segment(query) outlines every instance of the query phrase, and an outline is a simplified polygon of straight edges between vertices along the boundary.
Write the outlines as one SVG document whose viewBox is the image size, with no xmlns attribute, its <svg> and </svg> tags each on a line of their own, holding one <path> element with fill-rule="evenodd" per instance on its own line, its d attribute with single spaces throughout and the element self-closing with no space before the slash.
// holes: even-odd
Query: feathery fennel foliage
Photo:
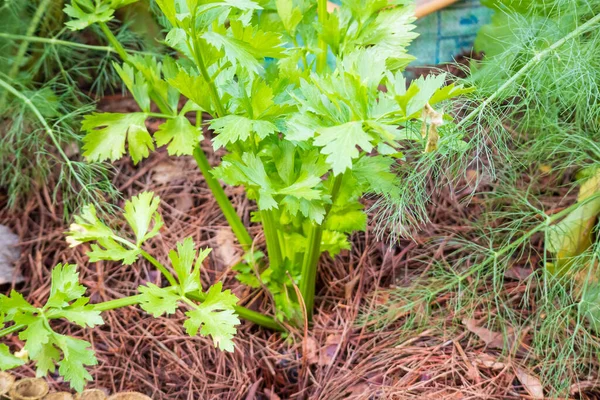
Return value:
<svg viewBox="0 0 600 400">
<path fill-rule="evenodd" d="M 0 116 L 2 123 L 0 129 L 0 186 L 6 189 L 9 206 L 14 206 L 34 189 L 48 185 L 54 201 L 63 203 L 65 219 L 79 206 L 92 202 L 99 206 L 107 204 L 103 199 L 113 198 L 116 193 L 109 180 L 110 167 L 104 164 L 80 162 L 77 150 L 82 138 L 78 126 L 83 115 L 94 110 L 93 100 L 78 88 L 90 86 L 93 93 L 102 94 L 105 88 L 117 84 L 110 60 L 115 57 L 115 50 L 107 46 L 96 46 L 82 43 L 83 36 L 67 31 L 64 26 L 63 1 L 46 1 L 37 2 L 27 1 L 6 1 L 2 2 L 0 16 Z M 132 34 L 126 29 L 121 29 L 118 36 L 133 49 L 138 47 Z"/>
<path fill-rule="evenodd" d="M 597 183 L 600 160 L 598 141 L 600 134 L 600 13 L 600 2 L 551 0 L 529 1 L 486 1 L 497 10 L 491 24 L 483 28 L 476 41 L 476 49 L 485 52 L 484 60 L 471 63 L 469 76 L 463 83 L 477 86 L 477 91 L 467 95 L 467 100 L 456 104 L 456 111 L 460 116 L 457 125 L 468 137 L 486 134 L 493 142 L 484 153 L 476 153 L 473 165 L 481 177 L 495 178 L 492 192 L 482 194 L 486 210 L 476 223 L 477 231 L 469 235 L 477 240 L 452 240 L 445 245 L 454 251 L 444 255 L 444 262 L 435 263 L 427 276 L 412 285 L 393 290 L 390 303 L 365 316 L 365 322 L 387 324 L 401 317 L 414 324 L 418 315 L 439 310 L 438 299 L 449 299 L 441 307 L 453 309 L 458 320 L 475 312 L 487 312 L 490 329 L 507 333 L 509 328 L 527 332 L 531 339 L 530 357 L 549 396 L 568 396 L 571 385 L 595 370 L 595 361 L 599 355 L 597 335 L 599 279 L 598 262 L 600 244 L 597 220 L 600 189 Z M 526 291 L 511 292 L 505 285 L 505 271 L 524 262 L 534 272 L 521 282 Z M 579 201 L 556 204 L 554 184 L 567 184 L 575 192 L 579 191 Z M 555 176 L 550 185 L 542 183 L 551 176 Z M 505 353 L 511 353 L 517 349 L 506 348 Z M 573 171 L 579 171 L 575 182 Z"/>
</svg>

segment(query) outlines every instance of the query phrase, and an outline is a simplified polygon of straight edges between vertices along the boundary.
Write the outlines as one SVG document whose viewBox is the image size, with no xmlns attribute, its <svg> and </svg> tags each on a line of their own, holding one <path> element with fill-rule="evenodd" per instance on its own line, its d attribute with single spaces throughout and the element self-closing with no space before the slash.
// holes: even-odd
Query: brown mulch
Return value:
<svg viewBox="0 0 600 400">
<path fill-rule="evenodd" d="M 171 318 L 153 318 L 138 308 L 132 307 L 104 313 L 106 325 L 93 329 L 82 330 L 65 323 L 57 323 L 56 329 L 84 338 L 93 343 L 100 364 L 90 369 L 94 380 L 88 387 L 104 388 L 111 392 L 133 390 L 145 393 L 154 399 L 403 399 L 508 399 L 531 398 L 515 377 L 515 369 L 507 365 L 502 368 L 490 367 L 488 352 L 481 340 L 464 328 L 460 320 L 448 309 L 441 323 L 411 332 L 403 331 L 401 323 L 376 330 L 358 322 L 360 311 L 389 300 L 378 296 L 380 290 L 409 282 L 429 267 L 423 260 L 440 260 L 454 250 L 445 240 L 431 240 L 437 237 L 468 236 L 472 229 L 469 223 L 481 212 L 478 197 L 467 203 L 454 191 L 446 189 L 434 197 L 431 209 L 432 222 L 412 241 L 406 240 L 391 246 L 376 240 L 372 230 L 353 236 L 353 248 L 334 259 L 324 256 L 320 268 L 314 324 L 306 333 L 299 331 L 286 336 L 243 322 L 236 337 L 236 350 L 232 353 L 219 352 L 207 338 L 187 336 L 182 327 L 183 316 L 180 312 Z M 160 235 L 152 241 L 150 252 L 161 261 L 166 261 L 168 251 L 180 240 L 191 235 L 198 246 L 215 248 L 201 273 L 205 287 L 220 279 L 253 309 L 270 313 L 271 303 L 267 296 L 238 284 L 226 260 L 234 251 L 226 223 L 192 159 L 188 157 L 171 158 L 160 150 L 135 167 L 127 159 L 119 162 L 114 182 L 125 198 L 150 189 L 162 198 L 161 212 L 166 223 Z M 47 189 L 41 188 L 19 210 L 7 210 L 0 196 L 0 224 L 6 224 L 20 236 L 22 256 L 17 266 L 26 278 L 26 283 L 18 288 L 31 301 L 39 305 L 49 293 L 50 269 L 58 263 L 78 263 L 81 279 L 94 303 L 133 294 L 138 286 L 149 281 L 158 283 L 158 274 L 142 260 L 127 268 L 106 262 L 89 263 L 82 247 L 70 249 L 64 239 L 65 224 L 58 204 L 53 204 Z M 227 188 L 233 203 L 247 225 L 254 207 L 239 189 Z M 68 388 L 57 375 L 48 378 L 55 390 Z M 16 370 L 20 376 L 32 376 L 36 373 L 29 365 Z M 16 349 L 23 345 L 15 335 L 6 342 Z M 251 231 L 262 247 L 260 230 L 254 225 Z"/>
</svg>

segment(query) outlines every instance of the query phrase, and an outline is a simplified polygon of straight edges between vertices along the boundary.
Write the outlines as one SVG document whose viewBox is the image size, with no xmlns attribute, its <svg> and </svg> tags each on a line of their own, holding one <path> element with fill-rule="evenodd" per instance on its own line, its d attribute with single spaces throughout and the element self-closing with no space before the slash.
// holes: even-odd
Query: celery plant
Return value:
<svg viewBox="0 0 600 400">
<path fill-rule="evenodd" d="M 83 328 L 104 324 L 101 313 L 110 310 L 136 305 L 155 317 L 172 314 L 180 307 L 184 307 L 186 318 L 184 328 L 190 336 L 201 335 L 210 337 L 218 348 L 225 351 L 233 351 L 234 345 L 233 339 L 240 316 L 272 329 L 280 329 L 272 319 L 236 305 L 239 299 L 228 290 L 223 290 L 220 282 L 203 292 L 200 280 L 200 267 L 211 249 L 196 250 L 192 238 L 186 238 L 169 253 L 170 269 L 142 249 L 144 242 L 157 235 L 164 222 L 157 211 L 160 200 L 150 192 L 144 192 L 126 202 L 123 215 L 133 235 L 120 234 L 98 219 L 94 205 L 85 206 L 70 229 L 67 240 L 73 247 L 90 241 L 92 247 L 87 253 L 91 262 L 102 260 L 118 261 L 123 265 L 130 265 L 140 258 L 146 259 L 170 282 L 168 287 L 160 287 L 151 283 L 138 287 L 139 294 L 95 304 L 89 304 L 89 298 L 85 297 L 86 288 L 80 284 L 76 265 L 58 265 L 52 270 L 50 294 L 44 306 L 36 306 L 26 301 L 21 294 L 13 290 L 9 296 L 0 295 L 0 337 L 18 332 L 25 345 L 19 356 L 15 355 L 6 344 L 0 344 L 0 369 L 5 370 L 17 367 L 30 360 L 36 363 L 38 377 L 54 372 L 57 364 L 59 373 L 75 389 L 81 392 L 86 382 L 93 379 L 84 367 L 97 364 L 90 342 L 61 334 L 53 330 L 50 320 L 65 319 Z M 11 326 L 5 328 L 3 324 L 12 322 Z"/>
<path fill-rule="evenodd" d="M 84 118 L 84 154 L 89 161 L 116 160 L 128 153 L 135 164 L 146 157 L 157 146 L 166 145 L 169 155 L 193 155 L 226 218 L 243 248 L 249 252 L 246 264 L 236 266 L 241 281 L 252 286 L 268 288 L 275 301 L 278 318 L 300 324 L 303 318 L 299 301 L 304 301 L 309 318 L 313 308 L 318 259 L 325 251 L 332 257 L 350 246 L 348 235 L 366 229 L 367 216 L 359 199 L 371 193 L 392 199 L 401 196 L 395 166 L 406 161 L 401 150 L 412 142 L 427 152 L 461 147 L 462 139 L 456 135 L 444 137 L 444 118 L 432 106 L 467 91 L 460 86 L 444 86 L 444 75 L 415 80 L 408 87 L 401 71 L 413 58 L 404 50 L 414 37 L 412 7 L 399 0 L 347 0 L 333 14 L 327 14 L 325 1 L 281 0 L 273 2 L 245 0 L 208 1 L 196 0 L 156 0 L 170 26 L 165 43 L 178 53 L 177 59 L 167 56 L 160 59 L 129 55 L 108 28 L 115 8 L 123 4 L 122 0 L 74 0 L 64 9 L 73 19 L 67 23 L 72 30 L 98 24 L 124 62 L 116 68 L 141 109 L 137 114 L 95 113 Z M 263 225 L 269 264 L 260 259 L 261 253 L 252 252 L 254 239 L 249 234 L 217 179 L 231 185 L 244 185 L 248 197 L 258 204 L 252 220 Z M 214 133 L 212 147 L 228 151 L 217 168 L 211 169 L 200 143 L 203 138 L 200 124 L 209 126 Z M 151 117 L 165 120 L 153 137 L 146 128 L 144 121 Z M 185 114 L 196 111 L 198 124 L 192 126 Z M 182 109 L 177 108 L 182 95 L 188 100 Z M 299 286 L 302 299 L 298 299 L 293 285 Z"/>
</svg>

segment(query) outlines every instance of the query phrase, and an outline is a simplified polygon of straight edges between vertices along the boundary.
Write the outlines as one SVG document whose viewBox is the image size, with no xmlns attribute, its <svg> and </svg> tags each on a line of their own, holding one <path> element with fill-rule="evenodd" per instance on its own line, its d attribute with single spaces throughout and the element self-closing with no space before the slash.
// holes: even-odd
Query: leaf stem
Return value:
<svg viewBox="0 0 600 400">
<path fill-rule="evenodd" d="M 143 296 L 139 294 L 138 295 L 134 295 L 120 298 L 93 304 L 94 310 L 97 311 L 103 312 L 125 307 L 134 305 L 139 304 Z"/>
<path fill-rule="evenodd" d="M 131 242 L 130 241 L 115 235 L 111 237 L 111 238 L 120 243 L 124 244 L 130 248 L 135 250 L 139 250 L 141 255 L 155 267 L 159 270 L 171 285 L 177 286 L 177 281 L 168 269 L 155 258 L 148 253 Z"/>
<path fill-rule="evenodd" d="M 0 337 L 2 337 L 21 330 L 25 328 L 27 326 L 23 324 L 16 324 L 9 327 L 0 330 Z"/>
<path fill-rule="evenodd" d="M 271 211 L 269 210 L 262 210 L 260 213 L 265 237 L 270 267 L 276 270 L 282 265 L 283 259 L 276 225 Z"/>
<path fill-rule="evenodd" d="M 318 268 L 318 263 L 321 253 L 321 246 L 324 224 L 329 213 L 339 194 L 344 174 L 339 174 L 334 181 L 331 194 L 331 204 L 327 206 L 323 223 L 319 225 L 313 223 L 308 234 L 308 247 L 307 251 L 304 255 L 302 266 L 300 285 L 299 285 L 306 309 L 308 320 L 311 321 L 314 304 L 314 298 L 316 286 L 316 279 Z"/>
<path fill-rule="evenodd" d="M 174 286 L 177 285 L 177 282 L 174 276 L 168 270 L 168 269 L 152 256 L 148 253 L 145 251 L 140 249 L 142 256 L 160 271 L 165 277 L 170 284 Z"/>
<path fill-rule="evenodd" d="M 197 66 L 199 71 L 207 83 L 209 87 L 210 94 L 216 109 L 216 116 L 219 117 L 225 116 L 226 112 L 219 96 L 218 91 L 215 84 L 213 80 L 209 74 L 204 61 L 200 48 L 198 37 L 196 33 L 195 24 L 193 24 L 192 29 L 192 43 L 193 51 L 192 53 Z M 189 42 L 188 43 L 188 47 L 190 47 Z"/>
<path fill-rule="evenodd" d="M 308 240 L 307 252 L 304 255 L 299 286 L 305 305 L 308 319 L 310 321 L 313 313 L 314 299 L 316 283 L 317 267 L 321 252 L 320 253 L 323 232 L 322 225 L 313 224 L 311 224 L 307 240 Z"/>
<path fill-rule="evenodd" d="M 234 306 L 234 309 L 239 316 L 244 319 L 251 322 L 256 323 L 256 324 L 273 330 L 282 332 L 285 331 L 284 327 L 271 317 L 262 314 L 258 312 L 254 311 L 242 306 Z M 186 297 L 192 300 L 202 302 L 205 298 L 205 294 L 200 292 L 189 292 L 191 293 L 186 293 Z"/>
<path fill-rule="evenodd" d="M 130 56 L 110 29 L 106 23 L 102 22 L 98 24 L 111 45 L 118 54 L 122 61 L 132 66 L 137 68 L 133 63 Z M 178 110 L 172 110 L 171 108 L 162 96 L 158 94 L 153 90 L 150 91 L 150 96 L 162 113 L 165 114 L 171 115 Z"/>
<path fill-rule="evenodd" d="M 54 38 L 55 37 L 49 38 L 34 36 L 30 36 L 6 33 L 4 32 L 0 32 L 0 38 L 3 38 L 15 40 L 21 40 L 33 43 L 41 43 L 82 49 L 102 52 L 117 53 L 116 49 L 111 46 L 101 46 L 63 40 Z M 127 50 L 128 53 L 147 55 L 153 56 L 158 54 L 150 52 L 133 50 Z"/>
<path fill-rule="evenodd" d="M 242 248 L 246 251 L 252 247 L 253 240 L 237 213 L 226 194 L 223 188 L 217 179 L 211 174 L 211 168 L 205 153 L 198 145 L 194 151 L 193 155 L 196 162 L 206 181 L 207 185 L 212 192 L 227 221 L 231 227 Z"/>
<path fill-rule="evenodd" d="M 123 61 L 124 62 L 130 63 L 129 55 L 121 44 L 116 37 L 108 27 L 105 22 L 100 22 L 99 25 L 104 34 L 111 45 Z"/>
<path fill-rule="evenodd" d="M 285 331 L 284 327 L 271 317 L 267 316 L 255 311 L 249 309 L 245 307 L 237 305 L 233 307 L 235 311 L 241 318 L 266 328 L 281 332 Z M 142 296 L 138 294 L 93 304 L 94 311 L 104 312 L 116 309 L 135 305 L 140 303 Z M 10 334 L 26 328 L 25 324 L 16 324 L 0 330 L 0 337 L 6 336 Z M 206 295 L 200 292 L 190 292 L 185 295 L 188 299 L 199 302 L 204 302 Z M 59 312 L 51 318 L 54 319 L 62 318 Z"/>
<path fill-rule="evenodd" d="M 324 71 L 327 64 L 327 51 L 328 49 L 327 44 L 320 34 L 319 36 L 318 45 L 320 51 L 317 55 L 316 72 L 320 73 Z M 318 0 L 318 18 L 319 24 L 322 28 L 325 24 L 327 19 L 327 0 Z"/>
<path fill-rule="evenodd" d="M 270 317 L 244 307 L 235 305 L 234 308 L 237 314 L 242 318 L 246 320 L 257 324 L 264 327 L 278 331 L 284 331 L 283 327 Z M 103 312 L 120 308 L 134 305 L 139 303 L 142 297 L 141 295 L 135 295 L 98 303 L 93 305 L 95 310 Z M 203 302 L 207 296 L 204 293 L 196 291 L 186 293 L 185 297 L 190 300 L 199 302 Z M 12 330 L 6 334 L 19 330 L 19 328 L 10 327 Z"/>
</svg>

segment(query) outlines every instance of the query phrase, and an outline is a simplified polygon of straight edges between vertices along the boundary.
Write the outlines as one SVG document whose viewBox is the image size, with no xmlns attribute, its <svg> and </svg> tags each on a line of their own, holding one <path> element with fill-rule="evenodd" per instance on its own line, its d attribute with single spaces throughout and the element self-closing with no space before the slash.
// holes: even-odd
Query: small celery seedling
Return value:
<svg viewBox="0 0 600 400">
<path fill-rule="evenodd" d="M 446 120 L 433 106 L 469 90 L 454 85 L 444 86 L 445 75 L 416 79 L 408 87 L 401 70 L 413 59 L 405 50 L 416 34 L 412 32 L 413 8 L 400 0 L 343 0 L 341 8 L 328 15 L 325 1 L 289 0 L 263 1 L 241 0 L 214 1 L 196 0 L 156 0 L 169 29 L 165 41 L 178 56 L 160 58 L 130 56 L 107 26 L 119 1 L 75 0 L 64 10 L 73 18 L 68 27 L 78 30 L 97 23 L 122 58 L 123 64 L 115 67 L 142 111 L 134 113 L 93 113 L 84 120 L 84 155 L 91 161 L 116 160 L 128 153 L 136 164 L 157 147 L 165 145 L 169 155 L 193 155 L 207 183 L 242 247 L 248 252 L 246 263 L 236 266 L 241 281 L 254 287 L 267 287 L 275 302 L 277 318 L 301 325 L 304 320 L 300 305 L 303 300 L 310 318 L 313 309 L 318 260 L 324 251 L 333 257 L 343 249 L 350 249 L 349 234 L 367 229 L 367 216 L 360 201 L 366 194 L 395 199 L 402 196 L 395 165 L 408 162 L 402 152 L 408 146 L 422 146 L 424 153 L 464 148 L 465 143 L 455 131 L 442 127 Z M 246 189 L 247 196 L 258 204 L 252 220 L 263 226 L 268 264 L 252 251 L 254 242 L 217 179 Z M 214 130 L 213 147 L 227 152 L 219 166 L 211 169 L 201 145 L 203 124 Z M 165 119 L 153 136 L 146 128 L 145 120 L 150 117 Z M 196 125 L 192 125 L 185 114 L 196 112 Z M 177 108 L 182 96 L 186 99 L 182 109 Z M 299 286 L 302 299 L 298 298 L 294 285 Z M 152 112 L 153 103 L 160 112 Z"/>
<path fill-rule="evenodd" d="M 89 298 L 84 296 L 86 288 L 80 284 L 76 264 L 57 265 L 52 271 L 50 294 L 44 306 L 36 306 L 26 301 L 22 295 L 13 290 L 8 296 L 0 295 L 0 337 L 17 332 L 19 338 L 26 343 L 18 356 L 12 353 L 7 345 L 0 343 L 0 370 L 15 368 L 30 360 L 35 363 L 38 377 L 53 373 L 58 365 L 58 373 L 78 391 L 83 390 L 86 382 L 93 379 L 85 367 L 96 365 L 97 360 L 89 342 L 58 333 L 52 328 L 50 320 L 65 319 L 82 328 L 93 327 L 104 324 L 101 312 L 138 304 L 144 310 L 155 317 L 172 314 L 182 307 L 186 310 L 184 328 L 190 336 L 200 335 L 210 337 L 218 349 L 231 352 L 234 348 L 233 338 L 239 323 L 238 314 L 270 328 L 278 328 L 273 321 L 249 310 L 236 306 L 238 298 L 228 290 L 223 290 L 220 282 L 203 291 L 200 280 L 200 267 L 211 249 L 196 250 L 193 238 L 187 238 L 169 253 L 171 268 L 166 267 L 142 249 L 143 242 L 157 235 L 164 222 L 157 211 L 160 200 L 150 192 L 144 192 L 126 202 L 123 216 L 133 234 L 133 238 L 118 234 L 99 219 L 92 205 L 85 207 L 67 234 L 67 240 L 73 247 L 89 241 L 92 245 L 87 254 L 92 262 L 103 260 L 117 261 L 125 265 L 133 264 L 140 256 L 147 260 L 163 274 L 171 286 L 161 287 L 149 283 L 138 288 L 139 294 L 95 304 L 89 304 Z"/>
</svg>

